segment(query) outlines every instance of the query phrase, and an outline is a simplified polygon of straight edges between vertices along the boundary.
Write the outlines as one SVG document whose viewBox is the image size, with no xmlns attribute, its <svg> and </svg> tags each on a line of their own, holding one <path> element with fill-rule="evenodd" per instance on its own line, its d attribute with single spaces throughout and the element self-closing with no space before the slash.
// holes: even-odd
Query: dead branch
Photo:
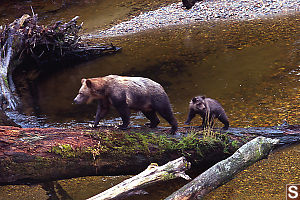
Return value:
<svg viewBox="0 0 300 200">
<path fill-rule="evenodd" d="M 146 170 L 135 176 L 122 182 L 115 186 L 95 196 L 88 199 L 89 200 L 100 200 L 117 199 L 128 196 L 129 194 L 134 192 L 140 190 L 145 187 L 160 181 L 164 181 L 169 180 L 180 177 L 190 181 L 190 177 L 184 173 L 184 172 L 190 168 L 190 163 L 186 161 L 187 160 L 183 157 L 178 158 L 178 159 L 171 161 L 164 165 L 159 167 L 157 164 L 150 164 Z"/>
</svg>

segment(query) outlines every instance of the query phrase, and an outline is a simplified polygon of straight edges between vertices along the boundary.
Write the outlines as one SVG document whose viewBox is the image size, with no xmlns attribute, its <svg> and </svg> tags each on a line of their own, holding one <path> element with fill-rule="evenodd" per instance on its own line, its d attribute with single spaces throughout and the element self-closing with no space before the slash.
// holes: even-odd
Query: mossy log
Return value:
<svg viewBox="0 0 300 200">
<path fill-rule="evenodd" d="M 216 164 L 197 177 L 195 179 L 178 190 L 164 200 L 171 200 L 194 199 L 200 199 L 213 190 L 219 186 L 229 181 L 234 175 L 243 170 L 249 166 L 262 159 L 266 158 L 274 147 L 279 141 L 279 139 L 275 139 L 267 138 L 260 136 L 256 138 L 245 144 L 240 148 L 230 157 Z"/>
<path fill-rule="evenodd" d="M 201 133 L 193 132 L 178 138 L 171 135 L 167 135 L 169 129 L 132 128 L 126 131 L 119 130 L 113 127 L 100 127 L 96 129 L 88 128 L 74 128 L 70 129 L 54 128 L 21 128 L 4 126 L 0 126 L 0 184 L 27 183 L 31 183 L 83 176 L 96 175 L 123 175 L 136 174 L 142 171 L 151 163 L 157 163 L 161 165 L 185 155 L 189 161 L 193 163 L 193 166 L 198 166 L 205 169 L 217 162 L 227 157 L 234 152 L 235 148 L 231 146 L 231 141 L 227 136 L 223 135 L 216 139 L 203 138 Z"/>
<path fill-rule="evenodd" d="M 83 176 L 96 175 L 123 175 L 136 174 L 142 171 L 151 163 L 157 163 L 161 165 L 178 158 L 184 155 L 192 164 L 192 168 L 200 172 L 205 170 L 212 166 L 216 163 L 230 156 L 243 144 L 256 137 L 257 135 L 247 134 L 247 129 L 240 128 L 240 136 L 237 136 L 237 128 L 234 128 L 235 134 L 231 134 L 231 127 L 226 134 L 216 133 L 215 138 L 207 137 L 203 137 L 203 133 L 198 127 L 188 128 L 179 127 L 180 138 L 172 135 L 167 135 L 169 128 L 161 128 L 154 129 L 143 127 L 133 127 L 126 131 L 119 130 L 114 127 L 99 127 L 95 129 L 83 127 L 65 128 L 21 128 L 9 126 L 0 126 L 0 184 L 27 183 L 34 183 L 38 182 Z M 296 142 L 297 137 L 300 142 L 300 126 L 291 126 L 279 129 L 282 133 L 278 134 L 278 138 L 290 136 L 293 138 L 292 143 Z M 261 133 L 266 127 L 261 127 Z M 258 132 L 259 127 L 256 128 Z"/>
<path fill-rule="evenodd" d="M 155 163 L 150 164 L 146 170 L 137 175 L 132 177 L 103 192 L 88 199 L 89 200 L 101 200 L 118 199 L 126 197 L 130 195 L 139 191 L 145 187 L 161 181 L 165 181 L 174 179 L 180 177 L 188 180 L 192 179 L 187 175 L 186 176 L 185 171 L 189 169 L 191 165 L 183 156 L 177 159 L 169 162 L 163 166 L 159 166 Z"/>
</svg>

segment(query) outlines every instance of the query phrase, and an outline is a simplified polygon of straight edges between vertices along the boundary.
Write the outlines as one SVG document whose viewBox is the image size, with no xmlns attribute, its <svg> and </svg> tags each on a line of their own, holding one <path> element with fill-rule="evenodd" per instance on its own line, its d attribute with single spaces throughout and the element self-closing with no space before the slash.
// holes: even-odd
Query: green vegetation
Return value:
<svg viewBox="0 0 300 200">
<path fill-rule="evenodd" d="M 111 155 L 122 156 L 130 156 L 134 154 L 143 154 L 149 156 L 158 156 L 167 153 L 171 152 L 179 154 L 186 156 L 191 156 L 191 154 L 197 155 L 203 157 L 210 152 L 216 149 L 223 149 L 224 153 L 228 153 L 232 150 L 238 149 L 238 142 L 231 142 L 228 135 L 224 134 L 217 133 L 209 134 L 207 132 L 199 131 L 192 131 L 187 134 L 178 138 L 168 135 L 159 134 L 155 133 L 119 132 L 115 133 L 107 132 L 90 133 L 93 137 L 99 140 L 99 143 L 93 147 L 89 147 L 86 151 L 92 155 L 95 160 L 97 156 L 102 156 L 107 154 Z"/>
<path fill-rule="evenodd" d="M 51 152 L 55 153 L 56 154 L 60 155 L 64 158 L 67 158 L 76 157 L 76 152 L 72 147 L 71 145 L 67 144 L 60 144 L 56 146 L 54 146 L 52 147 Z"/>
<path fill-rule="evenodd" d="M 7 77 L 4 75 L 2 75 L 2 79 L 3 79 L 6 86 L 9 87 L 9 85 Z"/>
<path fill-rule="evenodd" d="M 215 132 L 210 133 L 206 130 L 202 131 L 191 131 L 188 133 L 177 138 L 171 135 L 167 135 L 150 132 L 151 133 L 118 131 L 116 132 L 107 131 L 97 132 L 93 132 L 87 133 L 96 140 L 98 140 L 98 144 L 93 146 L 87 147 L 84 149 L 76 149 L 68 144 L 58 144 L 49 151 L 65 158 L 86 157 L 95 159 L 109 156 L 122 157 L 131 157 L 132 155 L 141 154 L 145 156 L 157 158 L 161 156 L 169 154 L 169 153 L 181 156 L 190 157 L 196 156 L 202 158 L 204 158 L 212 152 L 216 151 L 225 153 L 231 153 L 239 147 L 239 142 L 235 141 L 231 141 L 230 137 L 226 134 L 222 134 Z"/>
</svg>

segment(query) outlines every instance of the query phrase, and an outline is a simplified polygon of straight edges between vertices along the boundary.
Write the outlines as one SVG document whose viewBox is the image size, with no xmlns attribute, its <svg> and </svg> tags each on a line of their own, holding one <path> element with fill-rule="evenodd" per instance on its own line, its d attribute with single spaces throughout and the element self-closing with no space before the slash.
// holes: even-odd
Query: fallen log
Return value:
<svg viewBox="0 0 300 200">
<path fill-rule="evenodd" d="M 290 145 L 295 143 L 299 143 L 300 139 L 300 125 L 290 125 L 286 122 L 283 123 L 283 124 L 279 126 L 261 127 L 238 128 L 230 128 L 228 132 L 228 134 L 229 134 L 236 137 L 245 137 L 245 135 L 249 135 L 253 137 L 257 136 L 261 136 L 271 138 L 276 138 L 280 140 L 278 145 Z"/>
<path fill-rule="evenodd" d="M 96 129 L 79 127 L 70 129 L 56 128 L 21 128 L 0 126 L 0 184 L 35 183 L 81 176 L 100 175 L 108 176 L 136 174 L 142 171 L 151 163 L 157 163 L 161 165 L 184 155 L 192 162 L 195 167 L 197 162 L 201 167 L 206 168 L 223 159 L 229 156 L 235 149 L 231 147 L 230 140 L 224 139 L 203 140 L 200 133 L 190 133 L 185 136 L 178 138 L 166 135 L 169 129 L 132 128 L 127 131 L 119 130 L 113 127 L 100 127 Z"/>
<path fill-rule="evenodd" d="M 130 195 L 135 193 L 140 190 L 148 186 L 161 181 L 165 181 L 173 179 L 180 177 L 188 180 L 192 179 L 187 175 L 185 173 L 186 170 L 190 169 L 190 163 L 186 161 L 185 157 L 181 157 L 177 159 L 169 162 L 163 166 L 159 166 L 155 163 L 150 164 L 146 170 L 135 176 L 122 182 L 115 186 L 109 189 L 90 198 L 87 200 L 101 200 L 118 199 L 123 198 Z"/>
<path fill-rule="evenodd" d="M 9 126 L 0 126 L 0 184 L 33 183 L 83 176 L 96 175 L 121 175 L 136 174 L 142 171 L 151 163 L 157 163 L 161 165 L 184 155 L 192 164 L 192 168 L 198 171 L 203 171 L 231 155 L 243 144 L 256 137 L 256 134 L 250 134 L 244 131 L 253 130 L 249 128 L 240 128 L 240 134 L 238 134 L 238 128 L 229 128 L 228 133 L 224 134 L 216 134 L 217 138 L 211 139 L 204 139 L 200 129 L 196 127 L 190 128 L 179 127 L 179 131 L 183 136 L 177 137 L 166 135 L 169 129 L 160 127 L 156 129 L 152 129 L 144 127 L 132 127 L 126 131 L 122 131 L 112 127 L 100 127 L 93 129 L 85 127 L 63 128 L 21 128 Z M 256 133 L 264 132 L 264 129 L 281 131 L 278 135 L 278 139 L 290 137 L 293 145 L 296 142 L 300 143 L 300 126 L 290 126 L 284 127 L 256 127 Z M 234 135 L 230 131 L 235 130 Z M 290 143 L 279 143 L 287 145 Z M 272 137 L 277 134 L 273 133 Z"/>
<path fill-rule="evenodd" d="M 274 139 L 262 137 L 257 137 L 244 145 L 236 151 L 233 155 L 226 159 L 216 164 L 197 177 L 195 179 L 178 190 L 164 200 L 171 200 L 194 199 L 200 199 L 213 190 L 219 186 L 229 181 L 234 175 L 243 170 L 249 166 L 262 159 L 266 158 L 270 152 L 279 141 L 278 139 Z"/>
</svg>

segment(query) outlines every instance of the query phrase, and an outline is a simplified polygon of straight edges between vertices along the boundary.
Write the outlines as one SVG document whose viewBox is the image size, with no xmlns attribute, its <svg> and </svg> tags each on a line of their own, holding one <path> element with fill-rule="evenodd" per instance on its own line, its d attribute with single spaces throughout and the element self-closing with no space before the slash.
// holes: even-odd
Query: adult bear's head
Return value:
<svg viewBox="0 0 300 200">
<path fill-rule="evenodd" d="M 87 79 L 83 78 L 81 81 L 82 85 L 80 89 L 79 90 L 78 95 L 75 97 L 74 102 L 74 103 L 78 104 L 82 104 L 87 103 L 87 104 L 91 103 L 94 99 L 98 99 L 102 98 L 104 94 L 102 94 L 101 89 L 103 85 L 103 82 L 101 85 L 101 79 L 99 82 L 99 78 L 97 81 L 92 79 Z"/>
</svg>

